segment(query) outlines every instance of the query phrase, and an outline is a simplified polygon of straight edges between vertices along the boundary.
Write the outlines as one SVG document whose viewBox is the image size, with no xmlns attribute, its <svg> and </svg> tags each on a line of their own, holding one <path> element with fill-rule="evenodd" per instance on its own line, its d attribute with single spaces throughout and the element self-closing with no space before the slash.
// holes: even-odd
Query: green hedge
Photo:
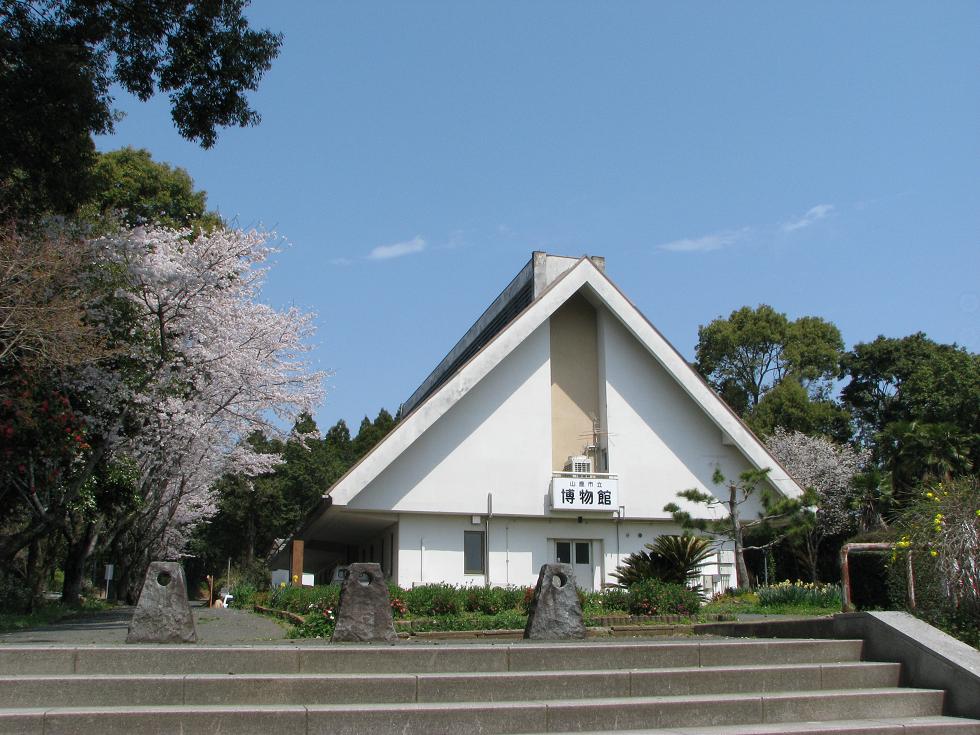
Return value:
<svg viewBox="0 0 980 735">
<path fill-rule="evenodd" d="M 627 599 L 630 613 L 638 615 L 674 615 L 693 616 L 698 612 L 701 603 L 700 596 L 697 591 L 680 584 L 666 583 L 653 579 L 648 579 L 634 583 L 629 589 Z"/>
<path fill-rule="evenodd" d="M 306 614 L 315 609 L 334 608 L 339 604 L 340 585 L 329 585 L 309 587 L 280 586 L 272 589 L 269 599 L 269 607 L 279 610 L 284 610 L 302 615 Z"/>
<path fill-rule="evenodd" d="M 389 583 L 388 588 L 393 616 L 397 619 L 412 619 L 415 631 L 520 629 L 525 627 L 528 607 L 533 591 L 531 587 L 493 587 L 475 586 L 465 587 L 442 584 L 421 585 L 407 590 Z M 629 590 L 614 588 L 599 592 L 578 592 L 585 619 L 620 614 L 693 616 L 700 606 L 697 592 L 681 585 L 649 580 L 635 585 Z M 242 605 L 247 598 L 254 600 L 268 598 L 267 607 L 292 612 L 304 616 L 307 622 L 292 632 L 291 637 L 330 637 L 339 600 L 339 585 L 313 587 L 280 586 L 267 593 L 255 593 L 242 589 Z"/>
<path fill-rule="evenodd" d="M 441 616 L 437 618 L 412 620 L 412 630 L 417 632 L 434 631 L 508 630 L 513 629 L 523 629 L 527 621 L 527 615 L 517 610 L 512 609 L 493 614 L 486 614 L 477 612 Z"/>
</svg>

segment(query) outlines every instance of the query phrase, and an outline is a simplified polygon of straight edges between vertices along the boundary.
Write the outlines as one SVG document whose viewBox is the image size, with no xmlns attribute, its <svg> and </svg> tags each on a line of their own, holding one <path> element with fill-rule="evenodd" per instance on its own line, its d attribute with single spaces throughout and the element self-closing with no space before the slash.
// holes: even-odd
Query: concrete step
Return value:
<svg viewBox="0 0 980 735">
<path fill-rule="evenodd" d="M 548 644 L 522 642 L 490 644 L 441 644 L 198 647 L 182 646 L 88 646 L 70 647 L 0 646 L 0 675 L 136 674 L 353 673 L 438 673 L 557 670 L 616 670 L 640 668 L 820 663 L 860 661 L 862 648 L 861 640 L 739 640 L 645 641 Z"/>
<path fill-rule="evenodd" d="M 684 728 L 724 727 L 720 732 L 732 733 L 734 725 L 779 725 L 768 732 L 790 732 L 788 723 L 807 721 L 873 720 L 882 717 L 903 721 L 910 718 L 936 717 L 940 714 L 943 693 L 933 690 L 887 688 L 876 690 L 842 690 L 777 694 L 748 694 L 513 702 L 332 705 L 127 707 L 67 708 L 0 710 L 0 733 L 37 733 L 41 735 L 131 735 L 210 734 L 218 732 L 312 735 L 319 733 L 335 735 L 431 735 L 476 732 L 482 734 L 568 732 Z"/>
<path fill-rule="evenodd" d="M 774 735 L 778 733 L 980 734 L 980 722 L 942 717 L 943 691 L 899 687 L 899 665 L 861 661 L 861 640 L 702 639 L 675 641 L 644 640 L 560 643 L 397 644 L 393 645 L 155 646 L 0 647 L 0 734 L 19 733 L 94 735 L 233 732 L 284 735 L 326 733 L 358 735 L 465 733 L 694 733 Z"/>
<path fill-rule="evenodd" d="M 784 735 L 826 735 L 830 734 L 851 735 L 980 735 L 980 721 L 942 716 L 925 716 L 927 717 L 881 718 L 865 720 L 837 720 L 821 722 L 733 725 L 710 727 L 628 730 L 614 731 L 608 730 L 584 732 L 575 731 L 574 735 L 652 735 Z M 554 735 L 572 735 L 571 731 Z"/>
<path fill-rule="evenodd" d="M 57 692 L 58 706 L 110 706 L 122 703 L 143 706 L 241 704 L 275 705 L 325 703 L 510 701 L 579 698 L 597 698 L 792 691 L 889 687 L 899 686 L 900 665 L 886 663 L 850 662 L 830 664 L 800 664 L 734 667 L 702 667 L 624 670 L 620 671 L 568 671 L 406 674 L 251 674 L 12 676 L 0 677 L 0 707 L 42 707 L 52 702 L 52 692 Z"/>
</svg>

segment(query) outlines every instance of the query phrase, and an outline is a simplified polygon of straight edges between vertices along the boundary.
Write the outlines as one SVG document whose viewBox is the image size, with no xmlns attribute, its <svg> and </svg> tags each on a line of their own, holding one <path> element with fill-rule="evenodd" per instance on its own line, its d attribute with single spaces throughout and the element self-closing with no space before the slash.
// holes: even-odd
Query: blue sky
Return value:
<svg viewBox="0 0 980 735">
<path fill-rule="evenodd" d="M 251 99 L 264 121 L 256 128 L 226 130 L 208 152 L 182 140 L 173 129 L 165 97 L 143 104 L 121 95 L 116 106 L 127 115 L 98 147 L 144 146 L 159 160 L 186 168 L 220 214 L 242 226 L 272 228 L 289 242 L 270 275 L 265 297 L 276 306 L 296 305 L 319 313 L 316 364 L 333 372 L 318 422 L 324 429 L 342 417 L 353 427 L 383 406 L 394 412 L 535 251 L 606 256 L 608 275 L 686 357 L 693 358 L 698 326 L 744 305 L 767 303 L 791 316 L 816 315 L 837 323 L 847 344 L 922 331 L 934 339 L 980 349 L 980 3 L 830 2 L 815 3 L 381 2 L 255 2 L 249 12 L 253 24 L 285 33 L 283 51 Z"/>
</svg>

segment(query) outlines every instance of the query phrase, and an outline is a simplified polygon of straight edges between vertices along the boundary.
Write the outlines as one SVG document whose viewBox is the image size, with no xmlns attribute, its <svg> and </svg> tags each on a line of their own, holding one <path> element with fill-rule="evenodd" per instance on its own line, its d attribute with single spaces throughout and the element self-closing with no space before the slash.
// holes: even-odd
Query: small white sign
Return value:
<svg viewBox="0 0 980 735">
<path fill-rule="evenodd" d="M 113 579 L 114 571 L 114 564 L 105 564 L 105 574 L 104 578 L 106 581 L 110 581 Z"/>
<path fill-rule="evenodd" d="M 612 512 L 618 508 L 618 478 L 553 477 L 552 481 L 551 496 L 551 505 L 553 510 L 587 511 Z"/>
</svg>

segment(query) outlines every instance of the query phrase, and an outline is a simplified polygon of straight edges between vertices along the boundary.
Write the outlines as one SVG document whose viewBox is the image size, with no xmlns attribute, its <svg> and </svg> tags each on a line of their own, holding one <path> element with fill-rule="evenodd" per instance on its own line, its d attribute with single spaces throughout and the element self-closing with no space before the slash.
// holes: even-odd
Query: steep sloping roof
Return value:
<svg viewBox="0 0 980 735">
<path fill-rule="evenodd" d="M 420 436 L 452 407 L 572 296 L 583 290 L 595 301 L 609 310 L 719 428 L 724 442 L 738 448 L 751 465 L 759 469 L 770 468 L 769 481 L 782 495 L 798 498 L 803 491 L 739 418 L 713 391 L 679 353 L 590 259 L 583 256 L 575 265 L 556 280 L 488 343 L 415 407 L 380 443 L 345 474 L 328 492 L 335 504 L 345 505 L 382 472 Z"/>
</svg>

